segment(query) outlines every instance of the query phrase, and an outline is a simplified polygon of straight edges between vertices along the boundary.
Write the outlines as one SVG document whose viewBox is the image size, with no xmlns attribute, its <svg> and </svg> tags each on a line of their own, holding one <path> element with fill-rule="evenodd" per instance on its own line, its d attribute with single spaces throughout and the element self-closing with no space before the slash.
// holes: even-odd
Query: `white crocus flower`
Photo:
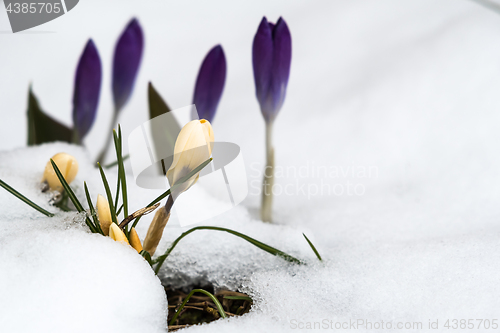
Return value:
<svg viewBox="0 0 500 333">
<path fill-rule="evenodd" d="M 174 159 L 166 175 L 172 188 L 172 196 L 174 201 L 179 194 L 185 191 L 195 184 L 199 177 L 199 172 L 188 180 L 180 184 L 177 183 L 181 178 L 186 176 L 205 161 L 210 158 L 212 152 L 212 148 L 214 140 L 214 136 L 211 124 L 206 119 L 194 120 L 186 124 L 181 130 L 177 138 L 174 149 Z"/>
</svg>

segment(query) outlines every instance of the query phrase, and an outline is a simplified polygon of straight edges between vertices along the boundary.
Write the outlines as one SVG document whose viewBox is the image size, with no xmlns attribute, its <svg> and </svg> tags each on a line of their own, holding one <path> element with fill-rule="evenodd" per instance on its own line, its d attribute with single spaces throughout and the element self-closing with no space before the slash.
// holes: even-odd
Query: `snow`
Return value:
<svg viewBox="0 0 500 333">
<path fill-rule="evenodd" d="M 118 3 L 87 0 L 63 17 L 36 29 L 57 33 L 2 35 L 0 95 L 6 130 L 1 131 L 0 178 L 49 210 L 55 212 L 37 186 L 48 158 L 60 151 L 73 153 L 81 168 L 74 183 L 81 198 L 84 179 L 94 197 L 105 192 L 91 163 L 107 130 L 111 98 L 109 89 L 111 53 L 115 38 L 131 15 L 137 15 L 146 32 L 146 52 L 134 96 L 120 118 L 125 136 L 147 118 L 146 85 L 150 79 L 173 109 L 190 104 L 198 65 L 211 46 L 222 42 L 228 61 L 228 79 L 214 124 L 215 140 L 235 142 L 241 147 L 249 178 L 249 195 L 243 204 L 204 223 L 235 229 L 308 262 L 298 267 L 265 253 L 233 235 L 215 231 L 196 231 L 179 242 L 159 275 L 164 283 L 186 288 L 193 283 L 211 282 L 218 288 L 236 288 L 249 294 L 256 300 L 250 314 L 187 329 L 194 332 L 253 332 L 294 330 L 294 325 L 328 321 L 421 322 L 438 321 L 440 331 L 447 319 L 498 319 L 500 252 L 499 234 L 500 162 L 500 101 L 498 97 L 500 64 L 500 15 L 470 1 L 346 1 L 309 3 L 304 1 L 206 4 L 152 3 L 120 2 L 120 10 L 110 13 Z M 164 316 L 166 304 L 160 284 L 143 260 L 128 248 L 87 232 L 73 222 L 74 213 L 58 213 L 58 218 L 46 218 L 0 190 L 0 256 L 0 325 L 10 331 L 59 331 L 69 329 L 99 331 L 159 331 L 166 325 Z M 275 124 L 276 164 L 284 168 L 276 183 L 284 193 L 275 197 L 275 224 L 264 224 L 258 220 L 259 190 L 264 159 L 264 125 L 254 96 L 250 43 L 262 15 L 274 22 L 281 14 L 289 24 L 293 40 L 292 70 L 285 104 Z M 69 124 L 72 79 L 77 58 L 87 37 L 93 36 L 103 59 L 105 73 L 99 115 L 86 143 L 87 150 L 60 144 L 25 149 L 25 94 L 30 81 L 44 108 Z M 131 212 L 144 206 L 161 191 L 136 188 L 129 176 Z M 183 230 L 173 214 L 156 253 L 162 253 Z M 303 238 L 302 231 L 312 240 L 325 260 L 320 264 Z M 153 214 L 144 217 L 138 227 L 139 236 L 143 239 Z M 107 171 L 113 189 L 116 172 Z M 9 29 L 5 20 L 0 19 L 0 31 Z M 37 59 L 28 56 L 36 48 Z"/>
<path fill-rule="evenodd" d="M 30 208 L 2 189 L 0 193 L 1 206 L 0 219 L 2 230 L 0 237 L 0 324 L 4 332 L 119 332 L 163 332 L 166 325 L 166 298 L 161 284 L 148 265 L 133 249 L 101 236 L 90 234 L 80 214 L 59 212 L 55 217 L 49 218 Z M 82 148 L 61 144 L 52 144 L 39 147 L 22 149 L 0 154 L 0 177 L 35 202 L 52 212 L 57 210 L 48 205 L 48 194 L 40 193 L 40 184 L 46 160 L 59 151 L 65 151 L 75 156 L 85 167 L 81 168 L 74 185 L 82 201 L 82 176 L 97 172 L 90 165 Z"/>
</svg>

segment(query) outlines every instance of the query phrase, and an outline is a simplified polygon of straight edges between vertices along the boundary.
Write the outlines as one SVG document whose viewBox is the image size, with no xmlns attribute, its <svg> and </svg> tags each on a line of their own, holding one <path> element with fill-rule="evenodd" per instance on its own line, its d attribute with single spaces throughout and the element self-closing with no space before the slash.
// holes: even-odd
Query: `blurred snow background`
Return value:
<svg viewBox="0 0 500 333">
<path fill-rule="evenodd" d="M 89 152 L 58 145 L 0 153 L 0 177 L 40 204 L 47 199 L 36 187 L 47 160 L 62 148 L 81 156 L 81 169 L 75 185 L 87 180 L 94 196 L 104 191 L 90 162 L 100 149 L 111 117 L 111 57 L 117 36 L 131 17 L 137 15 L 145 31 L 146 49 L 134 95 L 120 117 L 125 136 L 147 117 L 146 84 L 151 81 L 173 109 L 190 104 L 198 68 L 206 52 L 218 42 L 223 45 L 228 63 L 226 87 L 213 125 L 217 140 L 235 142 L 241 146 L 249 177 L 250 194 L 244 204 L 207 223 L 233 228 L 309 261 L 305 267 L 292 267 L 228 234 L 199 231 L 185 238 L 173 252 L 161 277 L 178 285 L 208 281 L 220 287 L 241 288 L 257 299 L 250 315 L 189 329 L 217 332 L 291 330 L 294 322 L 363 320 L 404 322 L 440 320 L 440 329 L 446 319 L 498 318 L 500 205 L 500 111 L 500 15 L 471 1 L 315 1 L 238 2 L 106 1 L 85 0 L 66 16 L 23 33 L 11 34 L 5 11 L 0 10 L 0 94 L 2 121 L 0 148 L 6 151 L 26 145 L 26 94 L 30 81 L 44 109 L 70 125 L 74 67 L 88 37 L 94 38 L 102 58 L 105 72 L 98 117 L 86 143 Z M 164 325 L 161 316 L 166 301 L 156 294 L 162 290 L 145 265 L 125 247 L 85 234 L 77 226 L 61 232 L 72 216 L 64 213 L 58 226 L 0 190 L 2 237 L 0 241 L 0 321 L 12 325 L 20 320 L 42 331 L 51 329 L 41 314 L 52 316 L 65 328 L 86 313 L 99 313 L 88 298 L 74 297 L 48 300 L 62 286 L 76 290 L 105 290 L 86 274 L 99 274 L 123 292 L 141 278 L 149 281 L 143 296 L 112 300 L 95 293 L 95 300 L 115 309 L 120 304 L 143 304 L 147 310 L 133 319 L 140 331 L 153 331 Z M 276 165 L 286 168 L 276 182 L 286 192 L 275 199 L 276 226 L 258 222 L 259 189 L 264 156 L 264 125 L 255 99 L 251 63 L 251 40 L 263 15 L 273 22 L 283 15 L 290 28 L 293 40 L 292 68 L 287 98 L 275 126 Z M 131 195 L 132 209 L 142 208 L 158 192 L 136 189 Z M 123 331 L 97 319 L 78 321 L 81 329 Z M 134 267 L 134 277 L 103 264 L 113 252 L 120 265 Z M 327 262 L 319 265 L 302 237 L 305 231 Z M 172 219 L 159 252 L 182 231 Z M 96 263 L 85 257 L 86 251 L 107 252 Z M 143 238 L 151 217 L 143 219 L 138 232 Z M 108 314 L 114 324 L 130 314 Z M 65 250 L 75 254 L 82 264 L 61 255 Z M 59 285 L 52 281 L 50 274 L 63 274 Z M 44 285 L 45 290 L 33 283 L 31 276 Z M 85 307 L 75 311 L 67 303 Z"/>
</svg>

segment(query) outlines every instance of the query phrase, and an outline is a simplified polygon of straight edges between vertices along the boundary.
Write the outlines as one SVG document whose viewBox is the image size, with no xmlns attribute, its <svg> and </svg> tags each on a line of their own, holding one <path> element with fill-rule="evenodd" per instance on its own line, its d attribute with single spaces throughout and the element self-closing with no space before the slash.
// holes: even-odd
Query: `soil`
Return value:
<svg viewBox="0 0 500 333">
<path fill-rule="evenodd" d="M 209 296 L 199 293 L 195 293 L 188 301 L 174 324 L 170 326 L 170 322 L 175 313 L 188 294 L 182 290 L 175 289 L 170 286 L 164 286 L 168 301 L 168 325 L 169 333 L 193 325 L 204 323 L 208 323 L 221 318 L 216 306 Z M 188 290 L 199 289 L 203 289 L 213 294 L 218 300 L 226 313 L 227 317 L 240 316 L 248 312 L 252 306 L 252 301 L 247 299 L 228 299 L 241 297 L 250 298 L 246 294 L 234 291 L 222 290 L 215 294 L 213 286 L 193 286 Z"/>
</svg>

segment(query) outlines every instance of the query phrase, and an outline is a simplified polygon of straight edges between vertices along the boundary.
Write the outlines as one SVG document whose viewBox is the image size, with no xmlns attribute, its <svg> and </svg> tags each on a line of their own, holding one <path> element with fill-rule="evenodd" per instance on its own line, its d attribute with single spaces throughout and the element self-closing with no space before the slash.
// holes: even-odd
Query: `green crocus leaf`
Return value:
<svg viewBox="0 0 500 333">
<path fill-rule="evenodd" d="M 27 112 L 28 116 L 28 146 L 43 144 L 48 142 L 61 141 L 71 143 L 73 134 L 72 129 L 54 119 L 45 113 L 41 108 L 39 103 L 30 85 L 28 97 L 28 108 Z"/>
<path fill-rule="evenodd" d="M 171 164 L 173 159 L 175 143 L 181 128 L 174 115 L 169 113 L 171 110 L 163 99 L 150 82 L 148 86 L 148 97 L 149 103 L 150 119 L 157 118 L 153 121 L 150 121 L 152 139 L 155 152 L 155 156 L 165 156 L 166 158 L 161 160 L 161 166 L 157 167 L 159 172 L 165 174 Z"/>
<path fill-rule="evenodd" d="M 151 82 L 149 82 L 148 87 L 148 96 L 150 116 L 150 120 L 158 116 L 171 111 L 171 110 L 164 100 L 156 90 L 153 86 Z"/>
</svg>

